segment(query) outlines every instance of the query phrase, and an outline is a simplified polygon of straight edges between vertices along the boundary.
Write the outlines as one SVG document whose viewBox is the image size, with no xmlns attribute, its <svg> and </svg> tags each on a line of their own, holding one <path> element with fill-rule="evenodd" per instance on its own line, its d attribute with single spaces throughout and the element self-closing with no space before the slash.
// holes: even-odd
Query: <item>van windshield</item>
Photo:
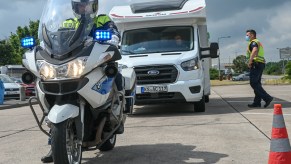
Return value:
<svg viewBox="0 0 291 164">
<path fill-rule="evenodd" d="M 133 30 L 127 31 L 123 34 L 123 37 L 121 45 L 121 50 L 123 55 L 137 54 L 154 53 L 170 52 L 187 51 L 191 51 L 194 47 L 194 42 L 193 27 L 187 26 L 183 27 L 179 26 L 180 27 L 159 27 L 140 29 Z"/>
</svg>

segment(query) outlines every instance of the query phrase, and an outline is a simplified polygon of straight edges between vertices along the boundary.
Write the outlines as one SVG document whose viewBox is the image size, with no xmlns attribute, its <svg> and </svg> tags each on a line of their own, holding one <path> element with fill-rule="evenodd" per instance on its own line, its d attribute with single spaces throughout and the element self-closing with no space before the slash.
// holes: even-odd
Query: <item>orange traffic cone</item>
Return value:
<svg viewBox="0 0 291 164">
<path fill-rule="evenodd" d="M 288 134 L 286 129 L 283 115 L 282 111 L 282 107 L 281 104 L 275 104 L 274 107 L 273 125 L 272 130 L 272 134 L 270 147 L 269 160 L 268 164 L 291 164 L 291 150 L 290 143 L 288 138 Z"/>
</svg>

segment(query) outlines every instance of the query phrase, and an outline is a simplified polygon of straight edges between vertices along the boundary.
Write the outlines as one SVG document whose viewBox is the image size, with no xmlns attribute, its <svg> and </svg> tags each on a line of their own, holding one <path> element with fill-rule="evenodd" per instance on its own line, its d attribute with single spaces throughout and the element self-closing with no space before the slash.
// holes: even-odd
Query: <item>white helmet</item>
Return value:
<svg viewBox="0 0 291 164">
<path fill-rule="evenodd" d="M 72 0 L 72 9 L 76 17 L 79 17 L 83 15 L 96 15 L 96 14 L 98 11 L 98 0 Z"/>
</svg>

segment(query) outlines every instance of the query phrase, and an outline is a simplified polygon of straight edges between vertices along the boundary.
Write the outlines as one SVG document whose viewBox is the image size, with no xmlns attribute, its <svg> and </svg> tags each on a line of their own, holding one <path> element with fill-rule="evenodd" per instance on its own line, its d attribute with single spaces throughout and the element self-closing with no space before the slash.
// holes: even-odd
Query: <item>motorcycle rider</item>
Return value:
<svg viewBox="0 0 291 164">
<path fill-rule="evenodd" d="M 69 19 L 63 22 L 62 27 L 65 28 L 72 28 L 76 29 L 80 25 L 80 21 L 79 21 L 83 14 L 97 10 L 95 11 L 97 14 L 98 6 L 98 0 L 72 0 L 72 10 L 73 10 L 76 17 L 76 18 Z M 118 46 L 118 44 L 120 40 L 120 35 L 117 28 L 115 24 L 110 18 L 110 17 L 104 14 L 100 14 L 100 15 L 94 17 L 93 22 L 94 20 L 94 25 L 89 36 L 94 36 L 94 31 L 99 30 L 110 30 L 112 33 L 112 39 L 106 42 L 113 45 Z M 115 81 L 118 91 L 122 91 L 124 87 L 123 78 L 122 76 L 119 72 L 116 76 Z M 47 155 L 42 157 L 41 160 L 44 163 L 48 163 L 53 162 L 52 153 L 51 149 Z M 119 134 L 123 133 L 123 124 L 121 124 L 121 128 L 118 131 Z M 50 137 L 48 143 L 49 145 L 50 143 Z"/>
</svg>

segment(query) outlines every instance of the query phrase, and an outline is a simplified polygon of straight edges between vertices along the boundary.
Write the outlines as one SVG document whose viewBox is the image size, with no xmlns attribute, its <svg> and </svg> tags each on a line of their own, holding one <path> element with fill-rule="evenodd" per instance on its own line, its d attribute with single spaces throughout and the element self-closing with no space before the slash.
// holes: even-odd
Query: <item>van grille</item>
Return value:
<svg viewBox="0 0 291 164">
<path fill-rule="evenodd" d="M 173 83 L 176 81 L 178 74 L 178 70 L 172 65 L 158 65 L 154 66 L 138 66 L 134 68 L 135 72 L 137 76 L 137 83 L 138 85 L 151 84 L 158 84 Z"/>
</svg>

